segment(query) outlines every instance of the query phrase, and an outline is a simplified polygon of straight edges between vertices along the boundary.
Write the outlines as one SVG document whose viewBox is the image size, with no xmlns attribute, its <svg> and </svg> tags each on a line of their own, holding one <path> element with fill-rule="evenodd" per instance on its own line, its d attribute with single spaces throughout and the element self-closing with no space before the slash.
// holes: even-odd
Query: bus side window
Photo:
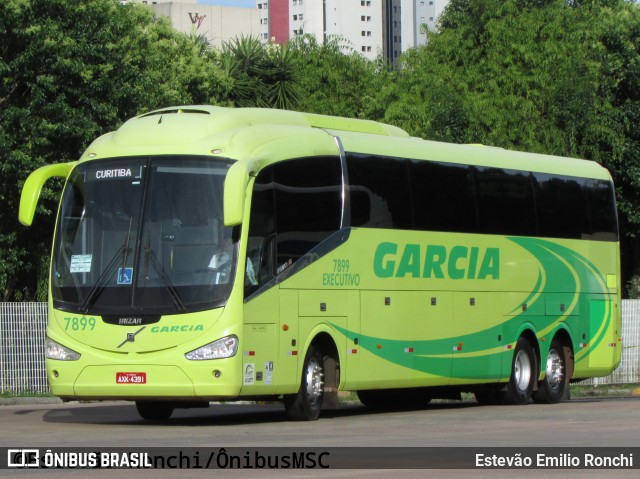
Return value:
<svg viewBox="0 0 640 479">
<path fill-rule="evenodd" d="M 245 274 L 245 296 L 250 295 L 273 276 L 273 247 L 275 235 L 275 218 L 272 167 L 268 167 L 261 172 L 255 180 L 252 198 L 248 237 Z"/>
<path fill-rule="evenodd" d="M 538 218 L 541 236 L 575 239 L 581 239 L 585 233 L 591 233 L 588 206 L 588 198 L 584 188 L 585 180 L 581 178 L 574 178 L 542 173 L 535 173 L 537 206 Z"/>
<path fill-rule="evenodd" d="M 353 153 L 347 153 L 347 166 L 351 192 L 352 206 L 352 226 L 374 228 L 405 229 L 413 229 L 413 223 L 411 207 L 408 162 L 403 159 Z M 362 201 L 366 193 L 368 200 Z"/>
<path fill-rule="evenodd" d="M 482 167 L 476 166 L 476 191 L 478 207 L 480 233 L 529 236 L 535 236 L 537 232 L 536 207 L 531 175 L 527 172 L 516 171 L 499 168 Z"/>
<path fill-rule="evenodd" d="M 296 261 L 301 258 L 322 241 L 340 228 L 342 206 L 341 191 L 341 169 L 339 157 L 317 157 L 290 160 L 274 165 L 274 176 L 276 223 L 276 275 L 284 271 Z"/>
<path fill-rule="evenodd" d="M 342 209 L 341 192 L 341 165 L 338 157 L 317 157 L 284 161 L 265 168 L 258 175 L 254 184 L 249 225 L 245 279 L 245 297 L 250 295 L 276 275 L 284 271 L 323 240 L 339 229 Z"/>
<path fill-rule="evenodd" d="M 440 231 L 470 233 L 477 233 L 477 207 L 473 168 L 465 165 L 449 164 L 427 161 L 410 160 L 411 199 L 413 206 L 415 229 L 426 231 Z"/>
</svg>

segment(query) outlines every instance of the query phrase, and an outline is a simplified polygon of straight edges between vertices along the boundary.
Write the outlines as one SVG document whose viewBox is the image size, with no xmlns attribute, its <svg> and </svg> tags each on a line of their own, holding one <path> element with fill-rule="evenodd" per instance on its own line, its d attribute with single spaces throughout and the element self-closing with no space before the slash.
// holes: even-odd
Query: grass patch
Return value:
<svg viewBox="0 0 640 479">
<path fill-rule="evenodd" d="M 591 385 L 583 385 L 578 383 L 571 385 L 571 398 L 583 398 L 603 396 L 610 397 L 623 397 L 640 396 L 640 384 L 635 383 L 625 384 L 601 384 L 597 386 Z"/>
<path fill-rule="evenodd" d="M 0 394 L 0 398 L 4 398 L 27 397 L 52 397 L 52 395 L 48 393 L 21 391 L 17 393 L 12 391 L 2 391 Z"/>
</svg>

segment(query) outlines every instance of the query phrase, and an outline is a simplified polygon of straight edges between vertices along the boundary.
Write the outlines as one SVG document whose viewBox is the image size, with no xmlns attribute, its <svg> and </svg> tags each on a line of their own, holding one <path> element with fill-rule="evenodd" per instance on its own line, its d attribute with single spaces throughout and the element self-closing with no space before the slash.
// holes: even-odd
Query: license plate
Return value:
<svg viewBox="0 0 640 479">
<path fill-rule="evenodd" d="M 146 372 L 116 372 L 116 384 L 146 384 Z"/>
</svg>

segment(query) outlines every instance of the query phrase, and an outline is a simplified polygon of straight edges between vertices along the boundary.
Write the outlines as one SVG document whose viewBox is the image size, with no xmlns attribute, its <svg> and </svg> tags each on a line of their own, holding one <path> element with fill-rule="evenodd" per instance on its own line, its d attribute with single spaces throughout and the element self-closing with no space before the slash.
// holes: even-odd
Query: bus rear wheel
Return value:
<svg viewBox="0 0 640 479">
<path fill-rule="evenodd" d="M 537 379 L 537 364 L 535 351 L 528 340 L 523 335 L 517 341 L 513 356 L 511 377 L 508 383 L 504 398 L 504 404 L 516 404 L 520 405 L 529 403 L 531 399 L 535 383 Z"/>
<path fill-rule="evenodd" d="M 554 338 L 550 347 L 546 362 L 546 372 L 545 379 L 540 383 L 539 388 L 533 395 L 534 402 L 541 403 L 551 404 L 560 402 L 564 395 L 568 384 L 568 375 L 567 360 L 564 346 L 558 338 Z"/>
<path fill-rule="evenodd" d="M 174 410 L 172 403 L 161 401 L 146 401 L 142 400 L 140 401 L 136 401 L 136 407 L 139 414 L 144 420 L 166 420 L 171 416 Z"/>
<path fill-rule="evenodd" d="M 309 421 L 318 419 L 322 408 L 324 392 L 324 361 L 321 352 L 312 344 L 307 353 L 304 363 L 300 387 L 297 394 L 289 395 L 284 395 L 284 403 L 286 412 L 289 419 L 294 420 L 302 420 Z"/>
</svg>

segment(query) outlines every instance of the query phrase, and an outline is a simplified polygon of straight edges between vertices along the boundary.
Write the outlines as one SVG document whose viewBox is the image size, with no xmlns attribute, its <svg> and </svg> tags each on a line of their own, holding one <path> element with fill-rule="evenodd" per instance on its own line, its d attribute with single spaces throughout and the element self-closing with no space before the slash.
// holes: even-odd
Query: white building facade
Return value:
<svg viewBox="0 0 640 479">
<path fill-rule="evenodd" d="M 218 48 L 225 42 L 241 36 L 257 36 L 260 32 L 259 11 L 254 8 L 221 6 L 204 4 L 199 4 L 194 0 L 132 0 L 128 3 L 140 3 L 148 5 L 159 16 L 168 17 L 173 27 L 177 30 L 187 34 L 204 35 L 208 40 L 210 45 Z"/>
<path fill-rule="evenodd" d="M 402 51 L 426 43 L 427 39 L 426 31 L 435 31 L 438 19 L 449 0 L 257 0 L 256 4 L 260 19 L 260 38 L 264 41 L 274 41 L 282 44 L 294 37 L 306 34 L 312 34 L 320 41 L 331 35 L 337 35 L 346 39 L 353 49 L 369 59 L 374 59 L 380 54 L 389 60 L 395 62 Z"/>
<path fill-rule="evenodd" d="M 150 6 L 159 15 L 168 17 L 175 28 L 187 34 L 205 35 L 212 46 L 219 47 L 223 42 L 242 36 L 257 36 L 264 42 L 274 41 L 283 44 L 293 38 L 307 34 L 313 35 L 321 42 L 329 36 L 341 36 L 357 52 L 372 60 L 381 55 L 394 64 L 404 50 L 427 43 L 427 32 L 436 29 L 438 18 L 450 0 L 256 0 L 254 8 L 220 6 L 197 3 L 193 0 L 131 0 Z"/>
</svg>

